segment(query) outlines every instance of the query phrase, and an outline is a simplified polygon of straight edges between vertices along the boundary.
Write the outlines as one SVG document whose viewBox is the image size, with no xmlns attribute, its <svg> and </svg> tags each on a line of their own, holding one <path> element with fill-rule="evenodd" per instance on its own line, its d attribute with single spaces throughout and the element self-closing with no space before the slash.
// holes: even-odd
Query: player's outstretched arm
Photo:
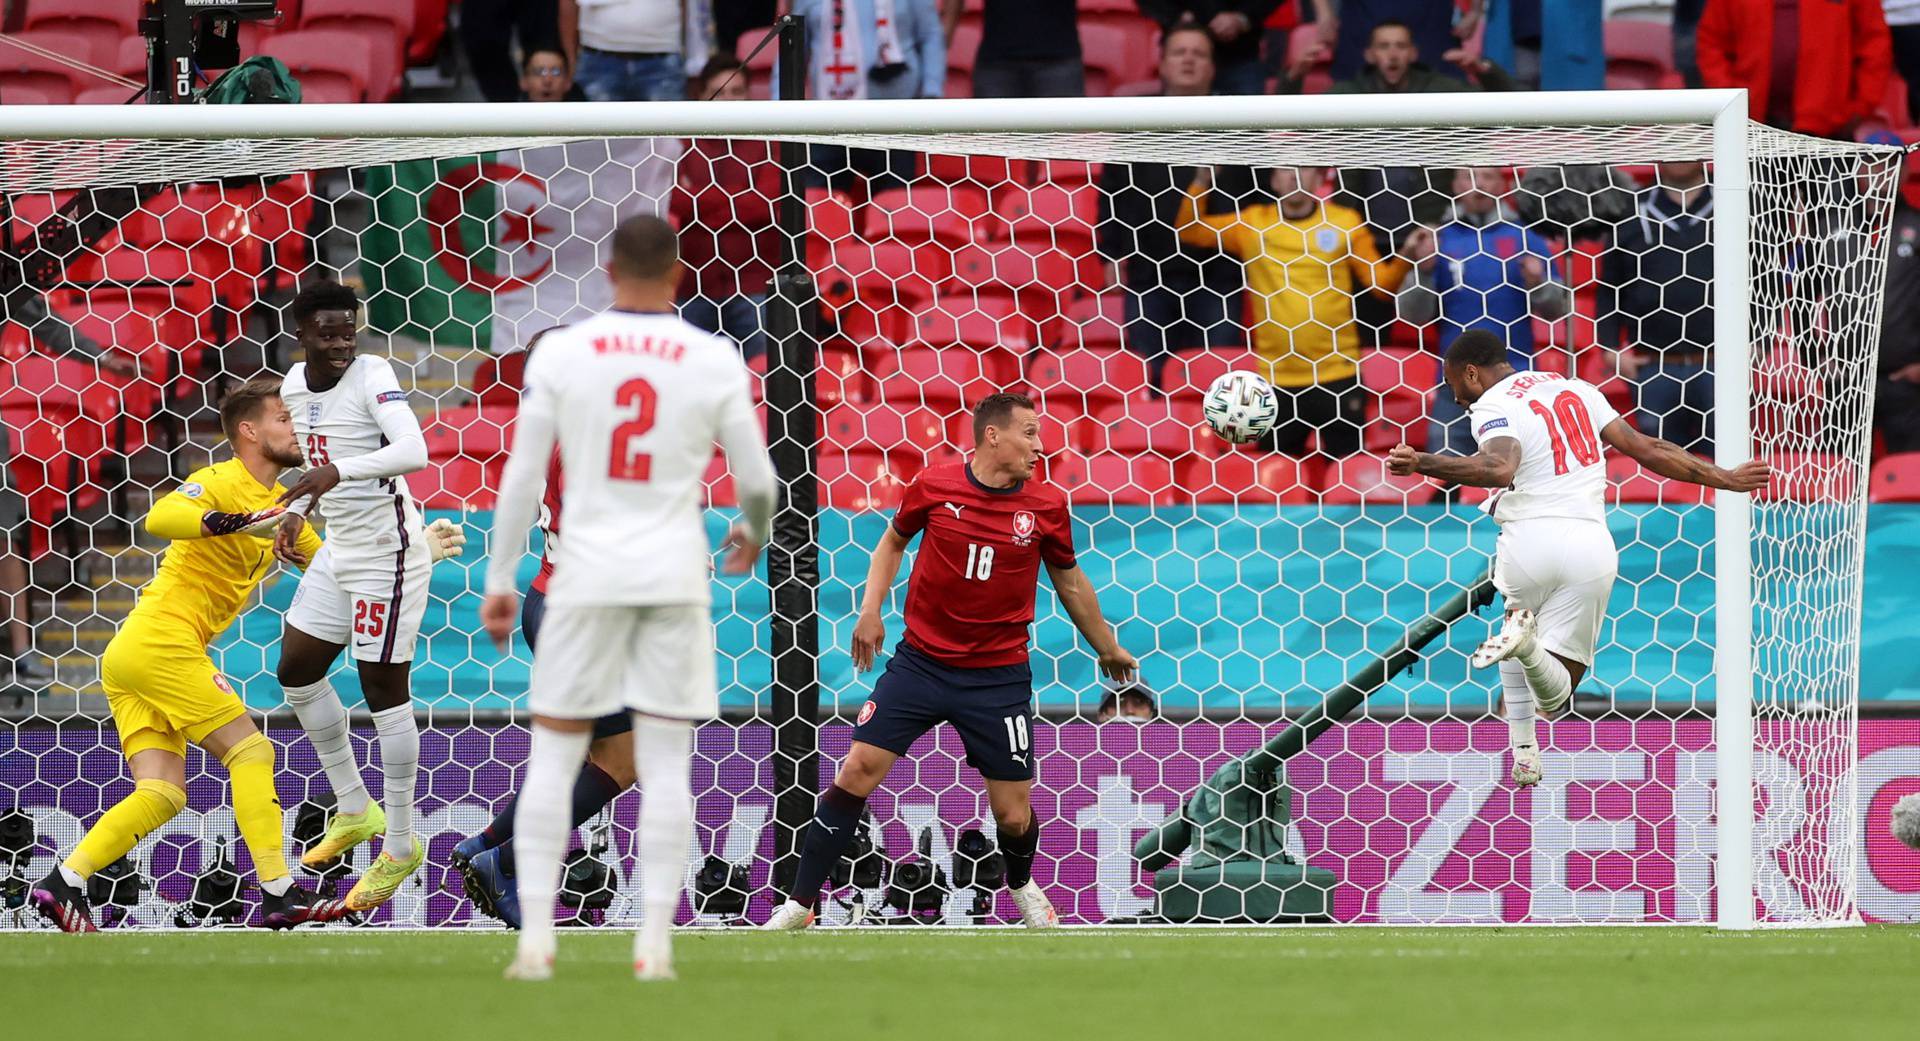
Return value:
<svg viewBox="0 0 1920 1041">
<path fill-rule="evenodd" d="M 1736 492 L 1751 492 L 1765 486 L 1770 478 L 1770 465 L 1763 461 L 1751 460 L 1731 470 L 1724 469 L 1664 439 L 1647 437 L 1624 419 L 1614 419 L 1601 432 L 1603 440 L 1614 449 L 1635 460 L 1647 469 L 1664 477 Z"/>
<path fill-rule="evenodd" d="M 229 512 L 210 509 L 187 491 L 198 486 L 198 482 L 190 481 L 154 503 L 143 524 L 150 535 L 172 541 L 221 536 L 242 533 L 259 536 L 271 535 L 283 510 L 279 507 L 245 512 Z"/>
<path fill-rule="evenodd" d="M 884 644 L 886 635 L 882 609 L 900 569 L 910 540 L 898 532 L 890 522 L 873 553 L 852 640 L 851 652 L 857 671 L 870 671 Z"/>
<path fill-rule="evenodd" d="M 1064 608 L 1080 633 L 1097 655 L 1102 673 L 1115 682 L 1125 682 L 1133 678 L 1138 668 L 1137 660 L 1120 646 L 1112 627 L 1106 622 L 1091 582 L 1077 565 L 1063 568 L 1047 563 L 1048 575 Z"/>
<path fill-rule="evenodd" d="M 1389 472 L 1397 476 L 1425 475 L 1456 484 L 1480 487 L 1503 488 L 1511 485 L 1521 460 L 1521 446 L 1517 439 L 1502 436 L 1490 440 L 1473 456 L 1444 455 L 1417 451 L 1406 444 L 1397 445 L 1388 455 Z"/>
</svg>

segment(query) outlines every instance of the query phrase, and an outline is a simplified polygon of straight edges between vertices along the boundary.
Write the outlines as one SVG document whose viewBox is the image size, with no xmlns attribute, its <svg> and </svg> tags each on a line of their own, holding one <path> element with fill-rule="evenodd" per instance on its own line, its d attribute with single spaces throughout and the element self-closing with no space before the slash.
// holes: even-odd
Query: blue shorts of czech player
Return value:
<svg viewBox="0 0 1920 1041">
<path fill-rule="evenodd" d="M 989 780 L 1020 781 L 1034 778 L 1031 743 L 1033 717 L 1031 672 L 1029 664 L 970 669 L 947 666 L 903 642 L 898 645 L 858 717 L 851 739 L 904 755 L 918 738 L 942 722 L 951 723 L 961 736 L 969 765 Z"/>
<path fill-rule="evenodd" d="M 531 589 L 524 598 L 521 622 L 522 631 L 530 648 L 535 648 L 544 616 L 546 593 Z M 591 739 L 598 740 L 629 732 L 634 728 L 630 713 L 622 711 L 595 719 Z"/>
</svg>

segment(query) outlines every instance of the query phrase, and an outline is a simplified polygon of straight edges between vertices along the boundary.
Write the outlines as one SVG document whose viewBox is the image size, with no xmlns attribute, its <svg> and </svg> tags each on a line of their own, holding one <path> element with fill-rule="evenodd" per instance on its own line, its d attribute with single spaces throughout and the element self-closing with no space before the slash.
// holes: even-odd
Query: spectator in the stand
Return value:
<svg viewBox="0 0 1920 1041">
<path fill-rule="evenodd" d="M 1455 25 L 1455 5 L 1449 0 L 1338 0 L 1338 29 L 1330 71 L 1336 82 L 1362 74 L 1365 64 L 1372 62 L 1373 29 L 1381 24 L 1391 22 L 1401 25 L 1409 34 L 1411 45 L 1431 61 L 1458 49 L 1461 41 L 1471 36 L 1476 24 L 1466 19 Z M 1436 67 L 1435 75 L 1458 80 L 1463 76 L 1463 70 L 1442 64 Z"/>
<path fill-rule="evenodd" d="M 1618 374 L 1633 385 L 1636 423 L 1645 434 L 1667 440 L 1696 453 L 1710 452 L 1713 434 L 1712 313 L 1713 251 L 1711 238 L 1713 197 L 1703 162 L 1665 162 L 1658 167 L 1658 184 L 1642 196 L 1635 215 L 1621 226 L 1603 258 L 1598 298 L 1598 338 L 1601 345 L 1614 353 Z"/>
<path fill-rule="evenodd" d="M 685 28 L 681 0 L 559 0 L 558 36 L 576 77 L 591 101 L 657 101 L 682 100 L 686 97 Z"/>
<path fill-rule="evenodd" d="M 1300 92 L 1305 75 L 1318 63 L 1330 60 L 1337 37 L 1339 22 L 1334 0 L 1283 0 L 1265 22 L 1263 45 L 1265 65 L 1276 84 L 1275 93 L 1291 94 Z M 1298 57 L 1291 54 L 1293 32 L 1310 17 L 1315 29 L 1314 45 Z"/>
<path fill-rule="evenodd" d="M 1078 31 L 1078 0 L 984 0 L 982 36 L 973 70 L 973 96 L 984 98 L 1083 96 L 1086 92 L 1083 60 Z"/>
<path fill-rule="evenodd" d="M 934 0 L 794 0 L 792 12 L 806 20 L 809 54 L 809 85 L 812 98 L 837 100 L 938 98 L 944 94 L 947 58 L 941 14 Z M 903 150 L 847 149 L 841 146 L 814 146 L 810 151 L 810 177 L 840 190 L 852 191 L 861 180 L 869 192 L 910 180 L 914 173 L 915 155 Z"/>
<path fill-rule="evenodd" d="M 1703 86 L 1697 55 L 1697 29 L 1706 0 L 1674 0 L 1672 11 L 1672 58 L 1675 69 L 1681 73 L 1686 87 L 1698 89 Z"/>
<path fill-rule="evenodd" d="M 1402 294 L 1402 316 L 1421 325 L 1436 316 L 1440 322 L 1439 348 L 1443 355 L 1464 329 L 1477 328 L 1493 332 L 1506 342 L 1510 361 L 1517 370 L 1530 370 L 1536 346 L 1532 319 L 1558 320 L 1571 309 L 1571 293 L 1555 272 L 1552 247 L 1543 237 L 1519 224 L 1505 201 L 1514 186 L 1511 172 L 1501 166 L 1459 170 L 1454 187 L 1456 199 L 1453 218 L 1434 233 L 1431 253 L 1410 255 L 1429 294 Z M 1477 447 L 1464 410 L 1443 383 L 1431 397 L 1429 451 L 1473 455 Z M 1430 306 L 1408 306 L 1412 301 L 1426 301 Z"/>
<path fill-rule="evenodd" d="M 1886 268 L 1886 282 L 1874 419 L 1889 452 L 1920 452 L 1920 212 L 1909 197 L 1920 192 L 1898 192 L 1890 232 L 1891 249 Z"/>
<path fill-rule="evenodd" d="M 564 52 L 555 47 L 530 50 L 523 63 L 520 82 L 522 100 L 536 102 L 587 101 L 584 91 L 571 75 Z"/>
<path fill-rule="evenodd" d="M 763 355 L 768 347 L 762 316 L 773 269 L 778 264 L 780 241 L 775 206 L 782 189 L 781 170 L 769 142 L 746 139 L 694 139 L 681 158 L 671 213 L 679 229 L 680 257 L 685 270 L 680 286 L 678 307 L 682 318 L 695 326 L 736 341 L 747 360 Z M 747 78 L 737 59 L 722 55 L 711 58 L 699 79 L 701 96 L 733 102 L 747 99 Z"/>
<path fill-rule="evenodd" d="M 1265 95 L 1267 72 L 1260 55 L 1264 23 L 1281 0 L 1137 0 L 1140 11 L 1168 32 L 1177 26 L 1192 25 L 1206 29 L 1214 39 L 1214 93 L 1229 95 Z"/>
<path fill-rule="evenodd" d="M 1334 458 L 1359 451 L 1365 404 L 1358 377 L 1360 339 L 1354 315 L 1355 293 L 1364 290 L 1388 297 L 1399 289 L 1412 266 L 1403 255 L 1425 256 L 1432 248 L 1432 231 L 1416 227 L 1401 245 L 1401 256 L 1383 260 L 1357 211 L 1321 200 L 1325 169 L 1283 167 L 1272 171 L 1269 181 L 1275 202 L 1250 205 L 1229 216 L 1202 215 L 1201 206 L 1212 187 L 1211 170 L 1200 167 L 1176 216 L 1181 241 L 1199 248 L 1219 248 L 1243 259 L 1252 302 L 1253 342 L 1281 399 L 1279 423 L 1262 443 L 1266 449 L 1296 455 L 1303 453 L 1310 434 L 1316 435 L 1319 452 Z"/>
<path fill-rule="evenodd" d="M 1883 13 L 1889 29 L 1893 61 L 1907 88 L 1909 120 L 1920 120 L 1920 0 L 1883 0 Z"/>
<path fill-rule="evenodd" d="M 1513 79 L 1496 63 L 1458 48 L 1443 51 L 1442 57 L 1451 72 L 1471 73 L 1476 82 L 1470 84 L 1457 75 L 1439 73 L 1420 60 L 1426 52 L 1418 42 L 1415 32 L 1406 22 L 1390 20 L 1374 24 L 1368 36 L 1364 55 L 1366 66 L 1353 75 L 1338 81 L 1329 89 L 1334 94 L 1422 93 L 1476 90 L 1502 91 L 1514 89 Z"/>
<path fill-rule="evenodd" d="M 558 0 L 463 0 L 459 22 L 459 36 L 475 81 L 486 101 L 499 103 L 518 100 L 524 92 L 521 73 L 523 68 L 516 69 L 513 54 L 516 42 L 522 54 L 529 54 L 538 47 L 551 44 L 558 39 Z"/>
<path fill-rule="evenodd" d="M 1154 692 L 1143 684 L 1134 683 L 1117 689 L 1110 689 L 1105 692 L 1096 711 L 1096 722 L 1105 723 L 1118 719 L 1127 722 L 1145 722 L 1153 720 L 1158 714 Z"/>
<path fill-rule="evenodd" d="M 8 673 L 0 673 L 0 684 L 29 689 L 43 688 L 54 679 L 55 673 L 51 665 L 31 651 L 31 608 L 27 562 L 19 551 L 19 544 L 26 539 L 26 501 L 14 487 L 10 465 L 10 440 L 5 429 L 0 427 L 0 620 L 6 627 L 4 646 L 9 663 Z"/>
<path fill-rule="evenodd" d="M 1503 68 L 1510 69 L 1518 90 L 1599 90 L 1605 87 L 1605 56 L 1602 7 L 1593 0 L 1470 0 L 1476 6 L 1462 21 L 1483 26 L 1481 53 Z"/>
<path fill-rule="evenodd" d="M 1697 56 L 1704 84 L 1711 88 L 1748 88 L 1751 117 L 1770 125 L 1815 136 L 1850 137 L 1859 122 L 1874 113 L 1884 99 L 1892 62 L 1890 35 L 1878 0 L 1708 0 L 1697 30 Z"/>
<path fill-rule="evenodd" d="M 1183 244 L 1174 224 L 1195 169 L 1150 163 L 1107 163 L 1101 172 L 1096 236 L 1100 254 L 1117 268 L 1115 281 L 1125 289 L 1125 346 L 1146 360 L 1155 394 L 1163 388 L 1163 370 L 1173 351 L 1244 345 L 1246 335 L 1239 322 L 1242 278 L 1239 261 L 1215 248 Z M 1205 30 L 1189 25 L 1170 30 L 1162 40 L 1160 70 L 1163 95 L 1202 96 L 1212 93 L 1212 39 Z"/>
</svg>

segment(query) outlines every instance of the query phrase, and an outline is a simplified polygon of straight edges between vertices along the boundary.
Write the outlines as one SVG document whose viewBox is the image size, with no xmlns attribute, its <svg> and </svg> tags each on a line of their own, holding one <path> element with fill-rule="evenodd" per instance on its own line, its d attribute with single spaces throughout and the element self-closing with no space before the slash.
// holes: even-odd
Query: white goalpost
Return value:
<svg viewBox="0 0 1920 1041">
<path fill-rule="evenodd" d="M 473 924 L 445 855 L 500 808 L 522 764 L 527 648 L 500 660 L 476 624 L 486 527 L 514 408 L 515 350 L 536 332 L 602 307 L 601 248 L 618 216 L 657 211 L 716 243 L 688 285 L 750 301 L 712 312 L 744 346 L 778 336 L 783 238 L 808 286 L 791 351 L 772 341 L 762 401 L 781 423 L 815 429 L 806 480 L 819 489 L 800 581 L 817 612 L 781 621 L 819 631 L 806 689 L 789 689 L 766 578 L 715 582 L 724 718 L 703 728 L 695 751 L 698 834 L 684 919 L 709 925 L 763 914 L 796 826 L 772 763 L 827 780 L 871 685 L 845 653 L 866 557 L 905 481 L 966 451 L 965 409 L 983 390 L 1026 389 L 1042 412 L 1046 475 L 1072 497 L 1082 559 L 1144 674 L 1145 721 L 1102 722 L 1092 660 L 1046 592 L 1035 625 L 1042 881 L 1067 922 L 1688 923 L 1733 928 L 1856 924 L 1865 832 L 1858 782 L 1862 589 L 1880 292 L 1902 150 L 1800 137 L 1751 123 L 1745 90 L 1441 95 L 507 105 L 19 107 L 0 108 L 0 194 L 7 198 L 11 377 L 0 390 L 30 554 L 81 575 L 41 626 L 60 680 L 0 708 L 0 801 L 35 821 L 28 849 L 0 853 L 0 881 L 44 871 L 126 784 L 97 675 L 99 655 L 162 548 L 136 532 L 145 505 L 218 447 L 206 408 L 224 386 L 290 359 L 279 313 L 297 282 L 340 276 L 368 301 L 362 349 L 392 354 L 427 429 L 434 465 L 410 482 L 429 510 L 470 517 L 468 558 L 438 570 L 413 685 L 423 721 L 422 821 L 432 867 L 377 920 L 411 927 Z M 1435 358 L 1452 331 L 1496 322 L 1538 365 L 1594 380 L 1644 429 L 1664 423 L 1651 386 L 1662 379 L 1719 466 L 1766 457 L 1777 472 L 1767 495 L 1709 495 L 1610 465 L 1609 516 L 1623 563 L 1595 666 L 1572 715 L 1542 726 L 1548 781 L 1528 792 L 1508 787 L 1496 678 L 1465 667 L 1488 622 L 1446 606 L 1486 570 L 1495 529 L 1472 494 L 1386 476 L 1377 459 L 1402 438 L 1441 451 Z M 874 800 L 870 839 L 836 877 L 824 920 L 997 921 L 1010 907 L 992 883 L 991 815 L 955 739 L 925 738 Z M 128 858 L 148 884 L 123 905 L 134 926 L 209 918 L 192 885 L 235 841 L 217 767 L 192 758 L 189 809 Z M 215 660 L 279 745 L 290 838 L 324 805 L 325 777 L 281 711 L 274 642 L 293 583 L 282 578 L 213 647 Z M 1232 367 L 1271 375 L 1287 403 L 1345 394 L 1294 450 L 1227 446 L 1198 423 L 1198 392 Z M 1297 258 L 1175 227 L 1174 201 L 1221 227 L 1274 202 L 1273 169 L 1326 170 L 1325 205 L 1356 217 L 1336 242 L 1331 208 L 1305 219 Z M 636 795 L 582 826 L 581 847 L 607 870 L 575 903 L 591 921 L 625 920 L 639 909 L 626 849 Z M 1330 729 L 1270 761 L 1259 753 L 1345 683 L 1359 692 Z M 141 360 L 132 382 L 62 355 L 63 329 Z M 1671 217 L 1646 209 L 1694 162 L 1707 174 Z M 1437 262 L 1399 256 L 1413 227 L 1446 233 Z M 733 504 L 719 468 L 709 480 L 715 531 Z M 783 179 L 778 142 L 801 142 L 806 163 Z M 1134 844 L 1154 833 L 1182 839 L 1136 861 Z M 1621 348 L 1648 366 L 1637 379 L 1614 374 Z M 1691 221 L 1710 223 L 1704 245 L 1674 245 Z M 1566 308 L 1541 304 L 1540 282 L 1564 289 Z M 1192 167 L 1222 171 L 1190 194 Z"/>
</svg>

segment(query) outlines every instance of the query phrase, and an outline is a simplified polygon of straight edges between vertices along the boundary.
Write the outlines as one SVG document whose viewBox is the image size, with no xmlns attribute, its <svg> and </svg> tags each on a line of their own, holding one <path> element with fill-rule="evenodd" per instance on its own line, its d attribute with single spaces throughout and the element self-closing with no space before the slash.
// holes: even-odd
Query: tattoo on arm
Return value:
<svg viewBox="0 0 1920 1041">
<path fill-rule="evenodd" d="M 1512 438 L 1502 437 L 1490 441 L 1476 455 L 1466 457 L 1421 453 L 1417 458 L 1416 471 L 1454 484 L 1496 488 L 1509 486 L 1519 465 L 1521 452 L 1519 442 Z"/>
</svg>

